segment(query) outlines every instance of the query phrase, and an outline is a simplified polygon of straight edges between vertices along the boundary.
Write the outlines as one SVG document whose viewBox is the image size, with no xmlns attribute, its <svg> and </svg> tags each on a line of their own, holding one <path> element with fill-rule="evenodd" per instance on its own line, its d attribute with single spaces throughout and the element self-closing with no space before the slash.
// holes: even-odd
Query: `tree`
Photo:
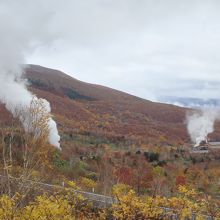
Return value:
<svg viewBox="0 0 220 220">
<path fill-rule="evenodd" d="M 27 195 L 33 187 L 33 182 L 26 183 L 26 180 L 35 179 L 40 179 L 43 177 L 38 173 L 42 173 L 51 168 L 51 158 L 54 151 L 54 148 L 48 144 L 48 137 L 49 133 L 48 120 L 50 119 L 50 115 L 46 109 L 41 99 L 33 99 L 28 108 L 20 110 L 15 110 L 15 116 L 20 119 L 21 122 L 17 121 L 13 119 L 12 126 L 7 129 L 2 129 L 2 140 L 1 144 L 3 161 L 3 165 L 4 173 L 7 179 L 6 184 L 6 192 L 9 196 L 13 196 L 15 192 L 19 192 L 23 195 Z"/>
</svg>

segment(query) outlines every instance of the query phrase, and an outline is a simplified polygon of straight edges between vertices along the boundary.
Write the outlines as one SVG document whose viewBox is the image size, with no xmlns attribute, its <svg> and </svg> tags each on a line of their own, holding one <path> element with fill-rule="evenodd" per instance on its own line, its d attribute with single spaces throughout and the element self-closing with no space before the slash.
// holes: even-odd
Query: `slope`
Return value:
<svg viewBox="0 0 220 220">
<path fill-rule="evenodd" d="M 30 83 L 30 89 L 40 97 L 48 99 L 51 103 L 52 111 L 56 118 L 59 128 L 65 135 L 84 134 L 89 134 L 96 137 L 111 139 L 113 141 L 121 140 L 124 142 L 139 144 L 147 144 L 152 145 L 157 144 L 161 141 L 171 144 L 182 142 L 188 139 L 184 123 L 185 119 L 185 109 L 171 105 L 151 102 L 119 91 L 102 86 L 82 82 L 67 75 L 59 71 L 34 65 L 30 65 L 26 70 L 26 76 Z"/>
</svg>

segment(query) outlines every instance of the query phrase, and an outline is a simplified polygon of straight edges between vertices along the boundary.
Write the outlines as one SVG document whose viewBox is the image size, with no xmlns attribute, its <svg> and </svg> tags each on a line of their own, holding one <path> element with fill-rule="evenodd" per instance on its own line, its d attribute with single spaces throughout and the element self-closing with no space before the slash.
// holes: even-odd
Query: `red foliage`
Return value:
<svg viewBox="0 0 220 220">
<path fill-rule="evenodd" d="M 119 182 L 122 183 L 129 185 L 133 185 L 133 178 L 134 178 L 133 174 L 133 170 L 129 167 L 124 166 L 122 167 L 121 167 L 117 169 L 115 174 Z"/>
<path fill-rule="evenodd" d="M 176 186 L 185 185 L 186 185 L 186 180 L 185 176 L 179 175 L 181 176 L 177 176 L 176 179 Z"/>
</svg>

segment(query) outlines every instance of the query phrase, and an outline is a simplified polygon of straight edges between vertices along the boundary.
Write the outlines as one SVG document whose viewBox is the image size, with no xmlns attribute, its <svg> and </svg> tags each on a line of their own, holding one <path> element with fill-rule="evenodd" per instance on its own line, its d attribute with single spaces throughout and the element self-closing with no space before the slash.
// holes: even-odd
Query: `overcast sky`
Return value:
<svg viewBox="0 0 220 220">
<path fill-rule="evenodd" d="M 100 84 L 114 88 L 148 99 L 157 100 L 159 96 L 171 96 L 209 98 L 219 98 L 220 76 L 220 0 L 205 0 L 99 0 L 67 0 L 63 1 L 53 0 L 42 1 L 38 4 L 33 0 L 20 0 L 24 3 L 28 2 L 29 8 L 24 4 L 21 10 L 25 19 L 27 9 L 29 11 L 26 20 L 32 12 L 36 14 L 35 18 L 41 20 L 45 18 L 46 26 L 53 38 L 42 37 L 33 50 L 26 52 L 26 62 L 45 66 L 61 70 L 78 79 L 88 82 Z M 22 16 L 16 11 L 16 7 L 12 16 Z M 36 23 L 32 23 L 33 28 Z"/>
</svg>

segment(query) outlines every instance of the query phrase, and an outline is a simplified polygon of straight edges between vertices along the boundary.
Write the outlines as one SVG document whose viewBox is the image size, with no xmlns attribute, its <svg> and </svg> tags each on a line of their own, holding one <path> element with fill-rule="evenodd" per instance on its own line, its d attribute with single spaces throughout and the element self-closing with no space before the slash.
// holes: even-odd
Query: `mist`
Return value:
<svg viewBox="0 0 220 220">
<path fill-rule="evenodd" d="M 198 147 L 202 140 L 203 141 L 207 141 L 208 139 L 208 135 L 212 133 L 214 130 L 214 126 L 216 121 L 220 119 L 220 109 L 217 107 L 206 107 L 198 110 L 193 113 L 188 113 L 187 118 L 187 129 L 193 143 Z"/>
<path fill-rule="evenodd" d="M 41 10 L 41 17 L 36 11 L 35 14 L 32 8 L 42 6 L 42 1 L 38 1 L 38 3 L 33 4 L 33 2 L 29 3 L 26 1 L 9 1 L 0 1 L 0 28 L 1 26 L 0 35 L 0 101 L 5 104 L 6 108 L 15 116 L 17 111 L 23 111 L 24 109 L 28 109 L 33 99 L 38 99 L 36 96 L 27 90 L 27 83 L 25 79 L 23 79 L 23 69 L 26 57 L 32 51 L 40 44 L 45 42 L 45 39 L 52 39 L 53 36 L 49 33 L 46 27 L 47 19 L 49 20 L 50 13 L 46 10 Z M 55 121 L 51 117 L 48 121 L 49 136 L 48 140 L 50 144 L 60 149 L 60 138 Z M 48 101 L 41 99 L 39 99 L 43 104 L 43 110 L 47 115 L 51 110 Z M 21 120 L 26 131 L 27 121 Z M 33 122 L 34 118 L 29 118 L 29 123 Z M 35 116 L 40 118 L 40 115 Z M 25 12 L 24 9 L 24 4 L 25 6 Z"/>
</svg>

